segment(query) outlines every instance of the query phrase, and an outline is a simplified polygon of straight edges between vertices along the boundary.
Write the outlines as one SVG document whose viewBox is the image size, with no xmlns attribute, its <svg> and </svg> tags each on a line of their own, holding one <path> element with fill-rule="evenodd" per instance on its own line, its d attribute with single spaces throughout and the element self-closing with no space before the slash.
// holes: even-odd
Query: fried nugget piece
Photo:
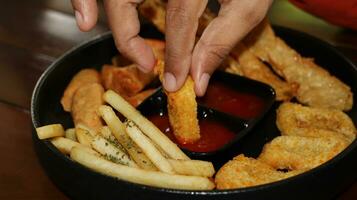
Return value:
<svg viewBox="0 0 357 200">
<path fill-rule="evenodd" d="M 298 88 L 296 96 L 299 102 L 313 107 L 330 108 L 342 110 L 346 111 L 352 109 L 353 99 L 353 95 L 349 86 L 348 86 L 335 77 L 329 74 L 329 72 L 319 66 L 311 59 L 302 57 L 302 56 L 290 47 L 282 40 L 278 37 L 276 37 L 271 27 L 267 21 L 265 21 L 245 40 L 252 52 L 262 59 L 270 63 L 274 71 L 284 78 L 289 83 L 297 84 Z"/>
<path fill-rule="evenodd" d="M 144 1 L 139 5 L 138 9 L 141 15 L 143 16 L 156 26 L 156 27 L 160 32 L 165 33 L 165 23 L 166 7 L 166 3 L 160 0 L 146 0 L 148 1 Z"/>
<path fill-rule="evenodd" d="M 228 56 L 222 63 L 220 67 L 220 69 L 224 70 L 226 72 L 238 75 L 243 76 L 242 66 L 231 56 Z"/>
<path fill-rule="evenodd" d="M 104 90 L 101 84 L 95 83 L 90 84 L 82 86 L 76 91 L 73 97 L 72 109 L 71 113 L 75 126 L 81 124 L 93 130 L 98 131 L 103 125 L 100 116 L 96 113 L 100 106 L 104 104 L 102 97 L 104 93 Z"/>
<path fill-rule="evenodd" d="M 296 92 L 297 88 L 294 84 L 289 84 L 281 79 L 272 72 L 268 66 L 267 66 L 261 61 L 252 53 L 248 50 L 244 44 L 238 44 L 235 48 L 231 53 L 239 61 L 243 75 L 247 77 L 267 84 L 274 88 L 276 92 L 276 99 L 279 101 L 285 101 L 289 100 L 293 97 Z"/>
<path fill-rule="evenodd" d="M 196 95 L 194 89 L 194 83 L 191 77 L 189 75 L 181 88 L 175 92 L 169 92 L 165 91 L 167 98 L 167 104 L 168 111 L 169 121 L 176 139 L 181 143 L 192 143 L 196 141 L 200 138 L 200 132 L 199 125 L 197 117 L 197 108 Z M 158 59 L 157 65 L 155 70 L 157 70 L 161 81 L 163 80 L 164 66 L 164 62 Z"/>
<path fill-rule="evenodd" d="M 277 171 L 272 167 L 260 161 L 253 158 L 248 158 L 241 154 L 235 157 L 231 161 L 227 162 L 224 166 L 220 168 L 215 177 L 215 181 L 217 189 L 230 189 L 247 187 L 265 184 L 281 180 L 298 174 L 304 172 L 298 170 L 294 171 L 286 172 Z"/>
<path fill-rule="evenodd" d="M 141 104 L 144 100 L 153 94 L 156 90 L 157 89 L 148 89 L 146 90 L 141 92 L 133 96 L 129 97 L 127 97 L 123 96 L 124 99 L 129 102 L 132 106 L 136 107 Z"/>
<path fill-rule="evenodd" d="M 356 137 L 357 131 L 352 121 L 347 114 L 339 110 L 334 109 L 314 108 L 303 106 L 299 104 L 285 102 L 277 110 L 277 119 L 276 123 L 283 136 L 284 135 L 293 135 L 314 137 L 337 136 L 341 136 L 347 140 L 347 141 L 352 142 Z"/>
<path fill-rule="evenodd" d="M 143 73 L 137 68 L 135 64 L 124 67 L 118 67 L 111 65 L 105 65 L 102 67 L 101 74 L 104 86 L 106 90 L 111 89 L 123 96 L 131 97 L 135 95 L 140 92 L 143 88 L 153 80 L 157 76 L 153 73 Z"/>
<path fill-rule="evenodd" d="M 95 83 L 100 83 L 100 76 L 98 72 L 94 69 L 84 69 L 80 71 L 74 76 L 65 90 L 61 99 L 61 102 L 62 106 L 65 111 L 70 112 L 74 93 L 76 92 L 79 87 L 90 84 Z"/>
<path fill-rule="evenodd" d="M 320 165 L 326 162 L 331 159 L 346 148 L 349 145 L 346 141 L 338 137 L 316 137 L 288 136 L 280 136 L 275 138 L 269 143 L 264 146 L 262 152 L 259 156 L 258 160 L 264 162 L 277 169 L 302 170 L 306 170 L 311 169 Z"/>
</svg>

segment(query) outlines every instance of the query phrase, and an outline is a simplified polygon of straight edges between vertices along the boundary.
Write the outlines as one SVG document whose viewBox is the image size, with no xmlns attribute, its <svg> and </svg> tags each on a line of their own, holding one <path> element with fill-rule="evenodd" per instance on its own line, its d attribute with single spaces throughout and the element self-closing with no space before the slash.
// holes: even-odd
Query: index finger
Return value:
<svg viewBox="0 0 357 200">
<path fill-rule="evenodd" d="M 140 69 L 145 72 L 149 72 L 153 69 L 155 62 L 155 58 L 151 47 L 146 44 L 143 38 L 138 35 L 140 30 L 140 23 L 138 18 L 138 14 L 136 9 L 137 5 L 144 0 L 105 0 L 104 3 L 105 8 L 110 27 L 113 33 L 114 40 L 117 47 L 122 54 L 137 64 Z"/>
<path fill-rule="evenodd" d="M 192 52 L 195 41 L 195 37 L 197 30 L 199 17 L 201 16 L 207 4 L 207 0 L 169 0 L 167 5 L 166 18 L 166 31 L 165 35 L 166 39 L 166 57 L 164 79 L 163 84 L 166 90 L 170 92 L 176 91 L 181 87 L 186 79 L 191 63 Z"/>
</svg>

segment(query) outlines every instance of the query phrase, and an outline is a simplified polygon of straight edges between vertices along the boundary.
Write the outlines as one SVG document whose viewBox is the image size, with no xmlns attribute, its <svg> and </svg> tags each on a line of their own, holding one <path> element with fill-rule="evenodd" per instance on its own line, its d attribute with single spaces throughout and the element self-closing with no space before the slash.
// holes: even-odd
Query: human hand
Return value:
<svg viewBox="0 0 357 200">
<path fill-rule="evenodd" d="M 219 0 L 221 7 L 218 16 L 209 24 L 199 40 L 195 45 L 196 34 L 198 25 L 198 20 L 207 5 L 208 0 L 168 0 L 166 15 L 166 47 L 164 80 L 163 84 L 166 90 L 172 92 L 178 90 L 183 84 L 188 74 L 190 73 L 195 82 L 195 91 L 198 96 L 204 95 L 211 75 L 236 44 L 252 29 L 263 19 L 273 0 Z M 116 45 L 120 52 L 136 63 L 142 71 L 146 72 L 150 71 L 154 67 L 155 61 L 154 55 L 151 49 L 138 34 L 140 29 L 140 24 L 138 18 L 136 7 L 143 0 L 105 0 L 104 4 L 110 27 L 113 32 Z M 95 25 L 97 18 L 97 7 L 96 0 L 72 0 L 78 25 L 82 31 L 86 31 L 90 29 Z"/>
</svg>

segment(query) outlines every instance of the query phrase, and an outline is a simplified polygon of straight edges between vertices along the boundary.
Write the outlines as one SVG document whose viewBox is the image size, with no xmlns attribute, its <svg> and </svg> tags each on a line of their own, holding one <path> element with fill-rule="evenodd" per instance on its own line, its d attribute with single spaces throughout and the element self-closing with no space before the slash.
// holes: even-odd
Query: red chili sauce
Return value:
<svg viewBox="0 0 357 200">
<path fill-rule="evenodd" d="M 246 119 L 250 119 L 256 117 L 262 113 L 265 106 L 264 100 L 261 98 L 252 94 L 241 92 L 238 91 L 226 86 L 222 83 L 218 82 L 211 82 L 208 87 L 205 96 L 197 99 L 199 103 L 216 110 Z"/>
<path fill-rule="evenodd" d="M 182 148 L 195 152 L 207 152 L 214 151 L 220 148 L 226 144 L 234 138 L 235 134 L 230 130 L 218 122 L 211 120 L 207 119 L 203 119 L 199 121 L 200 130 L 201 138 L 197 142 L 193 143 L 180 143 L 175 137 L 170 126 L 169 121 L 167 115 L 162 116 L 158 115 L 152 115 L 147 118 L 152 122 L 164 133 L 173 141 L 177 144 Z"/>
</svg>

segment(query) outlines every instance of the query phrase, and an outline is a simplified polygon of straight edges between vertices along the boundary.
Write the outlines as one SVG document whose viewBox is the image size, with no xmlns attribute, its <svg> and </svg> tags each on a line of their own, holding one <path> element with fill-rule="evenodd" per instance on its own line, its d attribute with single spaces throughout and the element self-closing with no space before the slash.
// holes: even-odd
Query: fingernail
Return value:
<svg viewBox="0 0 357 200">
<path fill-rule="evenodd" d="M 211 76 L 207 73 L 203 73 L 200 78 L 199 81 L 199 95 L 202 96 L 205 94 L 209 81 L 210 77 Z"/>
<path fill-rule="evenodd" d="M 176 79 L 174 75 L 171 73 L 167 72 L 165 73 L 164 74 L 164 79 L 163 83 L 164 87 L 167 91 L 172 92 L 176 90 Z"/>
<path fill-rule="evenodd" d="M 82 15 L 79 11 L 75 10 L 75 17 L 78 24 L 83 24 L 84 20 L 83 16 Z"/>
</svg>

